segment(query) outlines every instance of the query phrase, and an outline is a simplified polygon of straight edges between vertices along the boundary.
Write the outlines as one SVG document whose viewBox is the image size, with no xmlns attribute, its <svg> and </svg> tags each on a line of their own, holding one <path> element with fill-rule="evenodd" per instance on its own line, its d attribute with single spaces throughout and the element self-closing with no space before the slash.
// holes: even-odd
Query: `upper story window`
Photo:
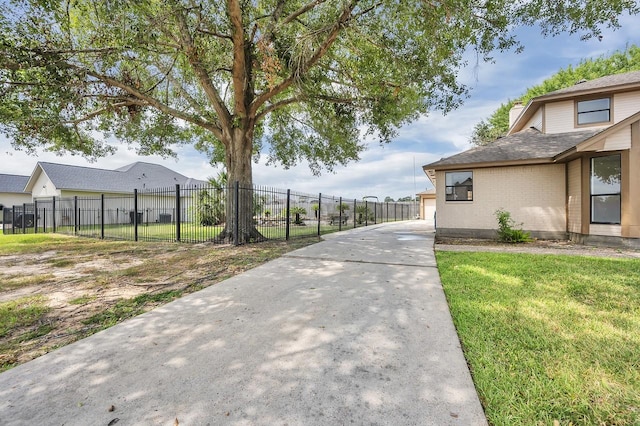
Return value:
<svg viewBox="0 0 640 426">
<path fill-rule="evenodd" d="M 606 123 L 611 121 L 611 98 L 602 98 L 600 99 L 595 99 L 580 101 L 577 102 L 577 125 L 583 125 L 599 123 Z"/>
<path fill-rule="evenodd" d="M 446 201 L 473 201 L 473 172 L 469 171 L 463 172 L 445 172 L 445 187 Z"/>
</svg>

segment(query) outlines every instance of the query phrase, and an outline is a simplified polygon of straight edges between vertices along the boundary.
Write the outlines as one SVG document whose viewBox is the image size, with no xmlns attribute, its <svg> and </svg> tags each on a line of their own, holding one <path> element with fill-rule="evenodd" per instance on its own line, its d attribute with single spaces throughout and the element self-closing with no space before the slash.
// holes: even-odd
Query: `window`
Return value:
<svg viewBox="0 0 640 426">
<path fill-rule="evenodd" d="M 601 99 L 596 99 L 577 102 L 577 124 L 580 125 L 611 122 L 610 98 L 603 98 Z"/>
<path fill-rule="evenodd" d="M 608 224 L 620 224 L 621 220 L 621 197 L 620 193 L 621 171 L 621 159 L 620 155 L 610 155 L 612 156 L 597 157 L 591 158 L 591 175 L 590 179 L 591 193 L 591 223 Z"/>
<path fill-rule="evenodd" d="M 445 177 L 445 186 L 446 201 L 473 201 L 473 172 L 467 171 L 469 172 L 446 172 Z"/>
</svg>

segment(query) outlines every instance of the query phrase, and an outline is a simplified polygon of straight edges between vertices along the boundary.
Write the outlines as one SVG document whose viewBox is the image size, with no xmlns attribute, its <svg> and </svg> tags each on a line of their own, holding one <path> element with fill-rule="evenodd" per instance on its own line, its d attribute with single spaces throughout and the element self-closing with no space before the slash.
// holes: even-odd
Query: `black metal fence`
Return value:
<svg viewBox="0 0 640 426">
<path fill-rule="evenodd" d="M 56 197 L 36 200 L 31 204 L 24 204 L 2 209 L 3 234 L 44 233 L 50 232 L 98 238 L 140 241 L 162 241 L 243 243 L 241 230 L 252 229 L 259 238 L 288 240 L 292 238 L 316 235 L 385 222 L 418 218 L 418 206 L 414 202 L 385 203 L 316 194 L 307 194 L 257 186 L 245 188 L 237 184 L 222 188 L 209 185 L 183 186 L 177 185 L 173 188 L 136 190 L 131 194 L 102 194 L 98 196 Z M 249 214 L 239 215 L 249 209 Z"/>
</svg>

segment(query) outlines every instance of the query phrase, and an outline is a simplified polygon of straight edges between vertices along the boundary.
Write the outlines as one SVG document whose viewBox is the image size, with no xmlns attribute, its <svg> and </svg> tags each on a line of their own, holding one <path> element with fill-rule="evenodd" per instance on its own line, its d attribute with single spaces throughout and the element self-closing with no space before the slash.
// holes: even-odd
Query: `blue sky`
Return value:
<svg viewBox="0 0 640 426">
<path fill-rule="evenodd" d="M 495 63 L 475 63 L 475 58 L 470 56 L 469 67 L 459 70 L 459 79 L 471 87 L 471 95 L 461 107 L 445 116 L 436 112 L 400 129 L 398 136 L 391 144 L 381 146 L 374 142 L 369 144 L 360 161 L 335 169 L 333 173 L 323 172 L 321 176 L 314 176 L 305 164 L 286 170 L 265 164 L 265 157 L 253 169 L 255 184 L 310 193 L 319 193 L 354 198 L 366 196 L 391 197 L 395 199 L 422 191 L 432 186 L 421 169 L 423 165 L 470 148 L 468 141 L 475 123 L 488 116 L 502 103 L 520 96 L 528 87 L 540 83 L 560 69 L 579 63 L 581 59 L 611 54 L 632 44 L 640 44 L 640 28 L 637 17 L 626 17 L 621 20 L 622 28 L 616 31 L 606 30 L 601 41 L 596 39 L 581 41 L 578 35 L 562 35 L 552 38 L 543 38 L 535 28 L 518 29 L 519 38 L 526 47 L 522 53 L 495 53 Z M 190 177 L 204 179 L 216 175 L 219 171 L 210 166 L 205 156 L 188 147 L 180 148 L 177 159 L 163 159 L 157 156 L 141 157 L 125 146 L 119 148 L 117 154 L 91 163 L 79 156 L 59 156 L 41 151 L 35 157 L 13 149 L 7 140 L 0 136 L 0 173 L 29 175 L 38 161 L 45 161 L 111 169 L 138 161 L 159 163 Z"/>
</svg>

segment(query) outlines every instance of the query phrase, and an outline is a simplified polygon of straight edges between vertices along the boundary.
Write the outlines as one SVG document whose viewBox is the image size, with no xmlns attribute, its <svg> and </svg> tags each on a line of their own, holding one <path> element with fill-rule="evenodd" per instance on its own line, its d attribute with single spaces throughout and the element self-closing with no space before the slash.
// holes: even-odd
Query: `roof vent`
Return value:
<svg viewBox="0 0 640 426">
<path fill-rule="evenodd" d="M 574 84 L 576 85 L 584 83 L 588 82 L 587 81 L 586 79 L 582 79 L 578 81 Z"/>
</svg>

